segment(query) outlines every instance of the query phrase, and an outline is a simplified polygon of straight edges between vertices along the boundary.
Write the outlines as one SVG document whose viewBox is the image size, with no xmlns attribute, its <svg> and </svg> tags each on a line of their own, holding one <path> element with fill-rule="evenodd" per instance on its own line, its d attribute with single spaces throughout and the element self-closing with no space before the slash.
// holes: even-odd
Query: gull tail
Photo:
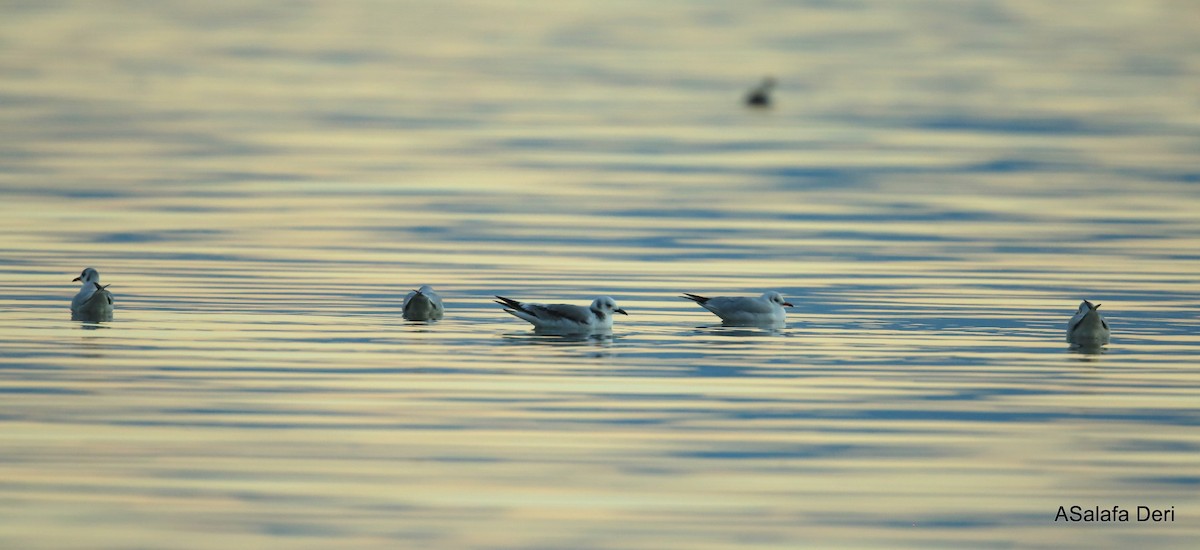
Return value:
<svg viewBox="0 0 1200 550">
<path fill-rule="evenodd" d="M 526 315 L 533 315 L 532 312 L 527 311 L 521 302 L 500 296 L 496 295 L 497 300 L 494 302 L 505 307 L 505 311 L 509 313 L 524 319 L 526 319 L 517 313 L 519 312 Z"/>
<path fill-rule="evenodd" d="M 503 297 L 497 295 L 495 303 L 510 308 L 518 310 L 522 310 L 522 304 L 518 301 Z"/>
</svg>

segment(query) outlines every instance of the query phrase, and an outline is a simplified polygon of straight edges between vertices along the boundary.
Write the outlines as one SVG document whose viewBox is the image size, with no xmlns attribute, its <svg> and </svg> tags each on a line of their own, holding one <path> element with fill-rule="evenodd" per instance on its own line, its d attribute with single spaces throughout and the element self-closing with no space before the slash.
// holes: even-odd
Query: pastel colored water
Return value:
<svg viewBox="0 0 1200 550">
<path fill-rule="evenodd" d="M 1200 6 L 1192 2 L 655 2 L 570 2 L 553 3 L 15 2 L 0 24 L 0 548 L 1192 548 L 1200 534 L 1200 282 L 1200 101 Z M 608 294 L 629 312 L 606 338 L 540 336 L 490 302 L 493 295 L 581 304 Z M 782 330 L 728 328 L 678 293 L 756 294 L 777 289 L 797 305 Z M 70 321 L 71 278 L 93 265 L 117 297 L 114 320 L 100 325 Z M 1064 324 L 1084 297 L 1103 304 L 1114 338 L 1103 354 L 1074 353 L 1063 340 Z M 1175 522 L 1094 524 L 1055 522 L 1058 506 L 1174 508 Z M 446 319 L 430 325 L 402 321 L 399 299 L 422 283 L 435 286 L 447 302 Z M 740 96 L 766 73 L 780 80 L 774 109 L 747 111 Z"/>
</svg>

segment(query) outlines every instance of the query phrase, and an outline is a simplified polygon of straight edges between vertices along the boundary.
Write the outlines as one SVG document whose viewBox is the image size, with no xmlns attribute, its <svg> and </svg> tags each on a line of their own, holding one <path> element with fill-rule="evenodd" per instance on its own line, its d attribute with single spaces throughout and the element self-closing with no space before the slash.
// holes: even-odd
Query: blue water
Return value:
<svg viewBox="0 0 1200 550">
<path fill-rule="evenodd" d="M 1006 0 L 980 3 L 509 3 L 32 3 L 9 6 L 0 25 L 0 229 L 0 547 L 25 548 L 1130 548 L 1190 548 L 1196 538 L 1200 306 L 1197 136 L 1195 7 L 1181 4 L 1093 3 L 1086 8 Z M 629 311 L 608 335 L 541 336 L 491 302 L 496 294 L 523 300 L 583 304 L 607 294 Z M 727 327 L 679 294 L 756 295 L 770 288 L 794 302 L 786 328 Z M 117 299 L 112 322 L 71 322 L 72 277 L 94 266 Z M 1175 508 L 1173 523 L 1056 524 L 1058 506 Z M 1113 342 L 1096 354 L 1069 349 L 1065 323 L 1083 298 L 1102 303 Z M 400 300 L 420 284 L 432 284 L 448 303 L 445 320 L 430 324 L 404 322 Z M 768 73 L 780 81 L 773 109 L 746 110 L 741 96 Z"/>
</svg>

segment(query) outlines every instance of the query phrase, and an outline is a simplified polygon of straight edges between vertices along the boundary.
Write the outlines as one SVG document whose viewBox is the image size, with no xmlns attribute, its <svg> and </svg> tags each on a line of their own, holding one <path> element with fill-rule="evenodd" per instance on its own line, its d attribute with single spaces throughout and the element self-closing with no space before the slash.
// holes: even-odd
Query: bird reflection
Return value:
<svg viewBox="0 0 1200 550">
<path fill-rule="evenodd" d="M 1073 344 L 1068 348 L 1071 353 L 1079 355 L 1081 360 L 1093 360 L 1097 358 L 1096 356 L 1107 354 L 1107 348 L 1103 345 L 1096 344 L 1090 345 Z"/>
<path fill-rule="evenodd" d="M 85 330 L 92 330 L 107 329 L 112 327 L 102 323 L 113 320 L 110 314 L 107 318 L 97 319 L 81 318 L 81 316 L 72 313 L 72 321 L 80 322 L 79 328 Z"/>
<path fill-rule="evenodd" d="M 601 346 L 611 346 L 616 338 L 610 333 L 586 333 L 562 334 L 551 331 L 540 331 L 536 329 L 532 331 L 506 333 L 501 336 L 508 342 L 532 345 L 555 346 L 573 346 L 591 343 Z"/>
<path fill-rule="evenodd" d="M 784 326 L 780 325 L 768 324 L 757 326 L 734 326 L 722 324 L 696 326 L 692 334 L 733 338 L 761 337 L 766 336 L 785 336 Z"/>
</svg>

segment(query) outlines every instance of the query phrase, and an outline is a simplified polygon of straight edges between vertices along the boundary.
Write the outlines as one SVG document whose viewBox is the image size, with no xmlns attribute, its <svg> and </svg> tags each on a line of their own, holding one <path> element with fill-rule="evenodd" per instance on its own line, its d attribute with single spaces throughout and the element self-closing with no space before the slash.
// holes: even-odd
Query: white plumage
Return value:
<svg viewBox="0 0 1200 550">
<path fill-rule="evenodd" d="M 786 312 L 783 307 L 794 307 L 791 303 L 787 302 L 779 292 L 769 291 L 758 297 L 728 297 L 720 296 L 710 298 L 694 294 L 684 293 L 683 297 L 697 303 L 722 319 L 724 324 L 739 326 L 760 326 L 769 325 L 776 326 L 786 324 Z"/>
<path fill-rule="evenodd" d="M 72 280 L 81 283 L 81 287 L 78 293 L 74 296 L 71 306 L 73 320 L 92 321 L 100 321 L 111 320 L 114 300 L 112 294 L 107 290 L 107 286 L 99 285 L 100 277 L 98 271 L 93 268 L 89 267 L 83 270 L 80 276 Z"/>
<path fill-rule="evenodd" d="M 564 304 L 549 304 L 525 303 L 496 295 L 497 303 L 505 307 L 505 311 L 534 325 L 537 331 L 565 334 L 573 334 L 611 331 L 613 321 L 612 314 L 617 313 L 628 315 L 626 311 L 618 307 L 611 297 L 598 297 L 587 307 Z"/>
</svg>

